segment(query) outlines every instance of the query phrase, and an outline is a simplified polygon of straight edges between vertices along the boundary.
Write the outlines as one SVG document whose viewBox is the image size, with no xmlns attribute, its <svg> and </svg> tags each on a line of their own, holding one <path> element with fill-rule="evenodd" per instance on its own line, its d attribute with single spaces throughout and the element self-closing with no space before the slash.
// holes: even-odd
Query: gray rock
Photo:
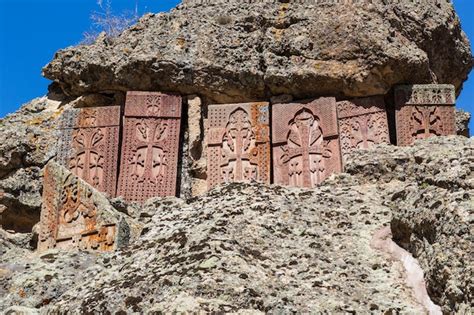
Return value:
<svg viewBox="0 0 474 315">
<path fill-rule="evenodd" d="M 473 312 L 474 287 L 472 283 L 474 276 L 474 263 L 472 254 L 473 242 L 474 186 L 474 138 L 467 138 L 459 136 L 433 138 L 423 141 L 417 141 L 413 147 L 400 147 L 380 146 L 371 151 L 363 151 L 355 152 L 351 155 L 347 170 L 363 183 L 372 182 L 386 186 L 385 199 L 393 214 L 391 226 L 395 241 L 417 258 L 425 274 L 426 284 L 432 300 L 442 307 L 443 313 L 469 314 Z"/>
<path fill-rule="evenodd" d="M 289 94 L 299 99 L 319 95 L 348 96 L 364 96 L 385 94 L 397 83 L 447 83 L 460 88 L 472 66 L 471 49 L 451 3 L 447 1 L 424 1 L 423 5 L 409 1 L 389 1 L 377 0 L 349 5 L 326 2 L 317 4 L 280 1 L 233 1 L 209 1 L 205 4 L 200 1 L 187 1 L 169 13 L 146 15 L 135 25 L 115 39 L 101 37 L 91 46 L 76 46 L 59 51 L 51 62 L 43 70 L 44 75 L 55 82 L 55 89 L 74 96 L 101 91 L 153 90 L 180 92 L 184 94 L 199 94 L 214 102 L 254 101 L 281 94 Z"/>
<path fill-rule="evenodd" d="M 45 287 L 36 277 L 40 277 L 38 272 L 55 274 L 54 281 L 48 285 L 49 291 L 58 293 L 42 311 L 59 312 L 75 311 L 100 313 L 124 311 L 129 313 L 153 311 L 160 312 L 235 312 L 242 310 L 269 313 L 312 313 L 320 311 L 336 312 L 400 311 L 406 313 L 420 313 L 423 309 L 413 300 L 409 289 L 400 281 L 399 266 L 371 247 L 372 234 L 379 228 L 390 221 L 390 210 L 382 205 L 374 186 L 364 186 L 357 190 L 349 190 L 343 185 L 312 190 L 290 189 L 253 184 L 233 184 L 215 189 L 206 196 L 193 199 L 189 204 L 173 198 L 150 200 L 144 207 L 144 211 L 153 214 L 139 241 L 124 249 L 112 254 L 103 254 L 90 261 L 91 265 L 81 270 L 82 278 L 73 277 L 68 264 L 72 257 L 58 254 L 55 262 L 46 267 L 36 258 L 27 257 L 31 268 L 13 272 L 6 281 L 6 292 L 23 285 L 21 278 L 33 281 L 34 286 Z M 71 286 L 66 292 L 61 289 L 64 276 Z M 13 294 L 8 294 L 0 304 L 8 306 Z M 39 292 L 32 300 L 37 301 L 43 292 Z M 75 256 L 79 263 L 87 257 Z M 24 267 L 24 260 L 20 259 L 17 264 Z"/>
<path fill-rule="evenodd" d="M 177 198 L 155 198 L 138 207 L 117 199 L 111 202 L 139 220 L 144 226 L 140 238 L 127 247 L 113 253 L 91 254 L 81 252 L 69 253 L 54 251 L 41 255 L 28 251 L 20 240 L 13 241 L 12 235 L 0 240 L 5 245 L 0 261 L 0 312 L 14 306 L 38 308 L 41 313 L 56 312 L 104 313 L 109 312 L 222 312 L 238 314 L 344 312 L 371 313 L 421 313 L 425 311 L 415 298 L 411 287 L 405 282 L 402 264 L 372 245 L 375 236 L 382 228 L 390 226 L 398 245 L 412 253 L 425 272 L 427 288 L 432 300 L 447 313 L 472 313 L 472 283 L 472 258 L 468 255 L 472 244 L 473 139 L 462 137 L 443 137 L 416 142 L 413 147 L 378 146 L 373 149 L 354 152 L 349 158 L 348 173 L 329 177 L 319 188 L 308 190 L 256 184 L 234 184 L 217 187 L 206 195 L 185 201 Z"/>
<path fill-rule="evenodd" d="M 472 303 L 474 296 L 474 286 L 472 282 L 474 278 L 474 263 L 472 254 L 473 242 L 474 188 L 452 190 L 431 186 L 426 187 L 415 184 L 403 186 L 400 191 L 394 194 L 390 202 L 394 215 L 391 225 L 395 241 L 413 254 L 418 260 L 424 271 L 428 289 L 433 300 L 443 308 L 444 313 L 469 314 L 473 312 Z M 471 181 L 473 177 L 471 173 Z"/>
<path fill-rule="evenodd" d="M 42 173 L 41 169 L 56 153 L 56 145 L 58 137 L 56 130 L 56 121 L 61 112 L 60 102 L 43 97 L 25 104 L 20 110 L 0 120 L 0 213 L 0 225 L 7 229 L 14 230 L 18 232 L 31 232 L 32 226 L 38 222 L 41 205 Z"/>
<path fill-rule="evenodd" d="M 469 112 L 464 111 L 460 109 L 457 109 L 455 114 L 457 135 L 463 135 L 461 136 L 469 137 L 470 133 L 469 126 L 471 115 Z"/>
</svg>

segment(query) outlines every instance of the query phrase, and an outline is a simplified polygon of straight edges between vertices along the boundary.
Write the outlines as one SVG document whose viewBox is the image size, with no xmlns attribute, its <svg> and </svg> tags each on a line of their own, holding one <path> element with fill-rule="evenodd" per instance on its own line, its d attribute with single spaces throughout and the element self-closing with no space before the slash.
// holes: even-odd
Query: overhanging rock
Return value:
<svg viewBox="0 0 474 315">
<path fill-rule="evenodd" d="M 187 1 L 169 13 L 146 15 L 135 25 L 115 39 L 100 37 L 95 44 L 88 46 L 82 45 L 61 50 L 43 70 L 44 76 L 56 82 L 64 93 L 75 96 L 93 92 L 137 90 L 175 92 L 182 94 L 200 94 L 214 103 L 248 102 L 267 99 L 271 96 L 287 93 L 299 99 L 321 96 L 360 97 L 385 94 L 396 84 L 417 84 L 436 83 L 453 84 L 458 92 L 472 66 L 471 48 L 451 3 L 446 1 L 388 1 L 347 1 L 248 1 L 231 0 L 227 1 Z"/>
</svg>

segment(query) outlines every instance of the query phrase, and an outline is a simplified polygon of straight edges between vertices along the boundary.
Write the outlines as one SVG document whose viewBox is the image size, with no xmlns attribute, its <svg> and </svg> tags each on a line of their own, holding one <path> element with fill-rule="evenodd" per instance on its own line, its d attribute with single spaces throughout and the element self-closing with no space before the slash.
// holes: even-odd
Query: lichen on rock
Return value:
<svg viewBox="0 0 474 315">
<path fill-rule="evenodd" d="M 297 98 L 327 95 L 354 97 L 386 94 L 397 83 L 440 83 L 453 84 L 459 91 L 472 66 L 470 46 L 451 3 L 447 1 L 427 1 L 422 5 L 408 1 L 389 2 L 377 0 L 367 4 L 318 3 L 267 1 L 234 1 L 185 2 L 169 13 L 147 14 L 138 23 L 115 39 L 101 39 L 91 46 L 76 46 L 59 51 L 53 60 L 43 70 L 44 75 L 55 82 L 57 87 L 68 95 L 79 96 L 85 93 L 105 91 L 154 90 L 200 95 L 218 103 L 262 100 L 278 94 L 290 94 Z"/>
</svg>

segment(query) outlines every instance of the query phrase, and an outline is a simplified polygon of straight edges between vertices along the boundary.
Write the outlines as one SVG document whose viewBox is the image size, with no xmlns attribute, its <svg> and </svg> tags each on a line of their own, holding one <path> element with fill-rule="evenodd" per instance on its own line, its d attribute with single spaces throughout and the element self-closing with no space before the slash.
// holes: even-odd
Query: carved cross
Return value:
<svg viewBox="0 0 474 315">
<path fill-rule="evenodd" d="M 355 117 L 352 127 L 354 131 L 354 148 L 360 148 L 367 149 L 373 146 L 376 141 L 376 130 L 374 130 L 374 125 L 375 123 L 370 115 L 362 115 L 364 116 Z"/>
<path fill-rule="evenodd" d="M 331 152 L 327 149 L 327 145 L 323 138 L 322 132 L 316 119 L 310 111 L 305 109 L 296 115 L 290 127 L 290 131 L 288 135 L 286 153 L 284 162 L 289 163 L 289 169 L 290 185 L 306 187 L 313 187 L 322 181 L 322 174 L 325 169 L 322 159 L 330 157 Z"/>
<path fill-rule="evenodd" d="M 160 115 L 161 109 L 161 96 L 159 95 L 148 95 L 146 99 L 146 103 L 147 113 L 151 115 Z"/>
<path fill-rule="evenodd" d="M 412 114 L 413 130 L 413 136 L 419 139 L 422 139 L 430 137 L 434 135 L 440 135 L 441 131 L 439 125 L 441 123 L 441 119 L 437 112 L 437 106 L 432 106 L 428 107 L 422 106 L 424 107 L 415 107 Z"/>
<path fill-rule="evenodd" d="M 104 138 L 104 134 L 100 128 L 92 128 L 88 129 L 81 129 L 77 131 L 73 137 L 74 146 L 76 150 L 76 154 L 70 161 L 70 170 L 76 175 L 82 178 L 97 188 L 98 188 L 102 181 L 103 173 L 102 175 L 103 165 L 103 156 L 99 154 L 100 150 L 98 148 Z"/>
<path fill-rule="evenodd" d="M 165 174 L 166 160 L 165 142 L 167 137 L 167 124 L 159 122 L 154 122 L 142 120 L 141 122 L 136 125 L 136 149 L 133 156 L 130 161 L 132 165 L 133 170 L 131 175 L 133 179 L 139 182 L 145 182 L 147 181 L 152 184 L 157 184 L 159 180 L 161 180 Z"/>
<path fill-rule="evenodd" d="M 253 133 L 250 121 L 248 119 L 248 114 L 243 109 L 239 108 L 230 115 L 229 122 L 226 128 L 226 133 L 224 137 L 222 155 L 223 161 L 221 164 L 224 180 L 227 182 L 232 180 L 239 181 L 246 179 L 251 179 L 255 177 L 250 177 L 255 170 L 251 171 L 246 168 L 244 170 L 244 161 L 251 161 L 252 154 L 251 149 L 255 136 Z M 233 173 L 232 171 L 232 162 L 235 161 L 235 168 Z M 232 178 L 232 172 L 234 176 Z"/>
</svg>

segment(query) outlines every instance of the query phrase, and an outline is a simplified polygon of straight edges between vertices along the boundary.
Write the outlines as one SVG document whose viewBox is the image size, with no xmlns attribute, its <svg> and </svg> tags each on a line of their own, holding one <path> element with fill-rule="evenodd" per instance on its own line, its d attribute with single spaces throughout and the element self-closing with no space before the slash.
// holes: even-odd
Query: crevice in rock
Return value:
<svg viewBox="0 0 474 315">
<path fill-rule="evenodd" d="M 40 221 L 40 212 L 35 208 L 30 209 L 23 206 L 16 205 L 13 201 L 7 205 L 5 209 L 0 215 L 0 227 L 7 231 L 11 231 L 17 233 L 31 233 L 34 225 Z"/>
<path fill-rule="evenodd" d="M 415 300 L 422 305 L 430 315 L 441 315 L 442 313 L 441 308 L 432 301 L 428 293 L 426 283 L 424 279 L 424 273 L 417 260 L 407 251 L 398 245 L 393 241 L 391 228 L 388 226 L 377 231 L 373 236 L 371 244 L 372 247 L 389 255 L 393 259 L 401 263 L 404 268 L 406 280 L 406 284 L 412 289 Z"/>
</svg>

